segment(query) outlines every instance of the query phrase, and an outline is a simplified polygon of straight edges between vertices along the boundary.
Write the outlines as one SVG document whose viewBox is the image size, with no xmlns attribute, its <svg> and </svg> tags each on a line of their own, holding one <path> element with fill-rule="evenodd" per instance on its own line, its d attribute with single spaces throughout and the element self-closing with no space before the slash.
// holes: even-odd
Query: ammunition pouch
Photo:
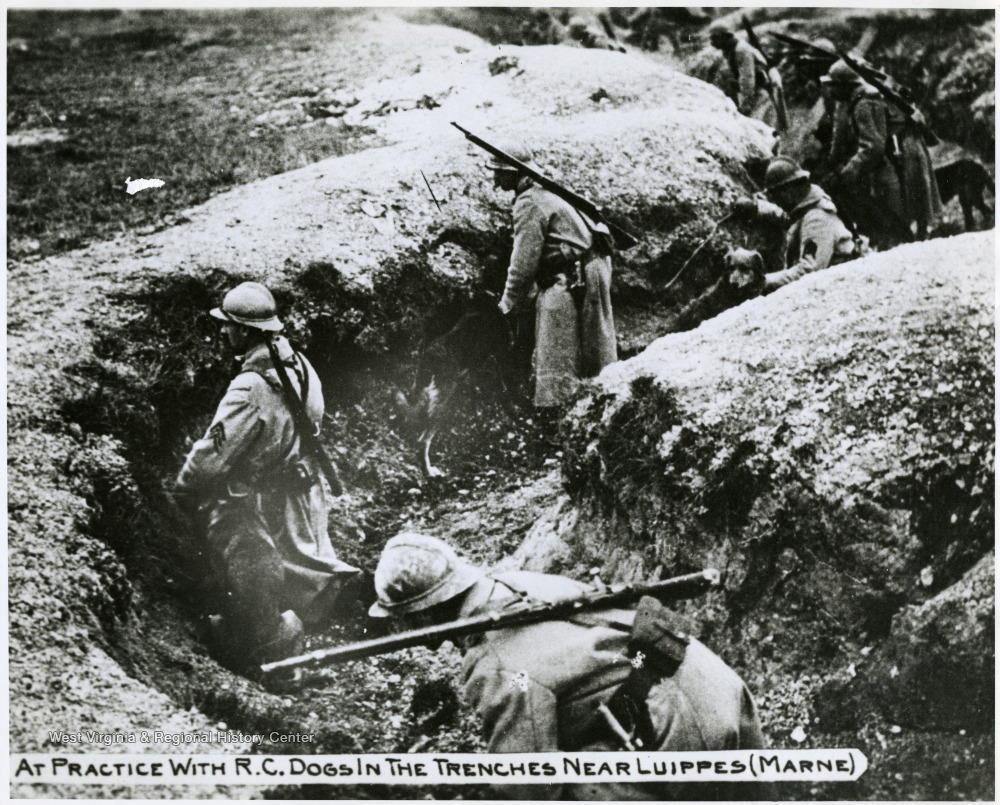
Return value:
<svg viewBox="0 0 1000 805">
<path fill-rule="evenodd" d="M 558 261 L 549 261 L 541 267 L 536 276 L 536 283 L 540 289 L 547 289 L 555 285 L 558 280 L 559 276 L 566 276 L 568 284 L 571 277 L 569 267 L 564 265 Z"/>
<path fill-rule="evenodd" d="M 561 275 L 567 278 L 567 289 L 571 295 L 578 310 L 581 308 L 586 294 L 586 279 L 584 266 L 589 259 L 591 254 L 590 250 L 579 253 L 566 243 L 560 243 L 560 254 L 545 261 L 538 274 L 536 281 L 540 288 L 545 289 L 553 286 Z"/>
<path fill-rule="evenodd" d="M 306 492 L 318 481 L 318 477 L 311 467 L 306 462 L 299 460 L 285 467 L 279 472 L 269 478 L 271 485 L 289 492 Z"/>
<path fill-rule="evenodd" d="M 611 696 L 607 703 L 608 710 L 624 731 L 629 734 L 637 750 L 654 750 L 659 743 L 658 726 L 653 724 L 648 705 L 650 690 L 663 680 L 673 676 L 683 663 L 690 638 L 685 620 L 668 609 L 656 599 L 648 596 L 640 600 L 627 650 L 633 667 L 628 677 Z"/>
</svg>

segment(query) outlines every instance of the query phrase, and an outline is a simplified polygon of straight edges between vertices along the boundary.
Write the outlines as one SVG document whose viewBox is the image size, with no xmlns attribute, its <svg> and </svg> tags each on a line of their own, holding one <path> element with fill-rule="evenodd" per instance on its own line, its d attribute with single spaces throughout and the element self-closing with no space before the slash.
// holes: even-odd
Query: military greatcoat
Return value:
<svg viewBox="0 0 1000 805">
<path fill-rule="evenodd" d="M 853 259 L 857 256 L 853 236 L 838 215 L 836 206 L 822 188 L 811 184 L 805 197 L 787 214 L 778 206 L 769 202 L 758 202 L 758 218 L 786 224 L 788 228 L 785 244 L 785 269 L 765 274 L 763 292 L 770 293 L 809 273 Z"/>
<path fill-rule="evenodd" d="M 884 218 L 881 231 L 872 233 L 873 242 L 879 246 L 890 246 L 912 239 L 911 222 L 924 230 L 936 223 L 941 213 L 941 202 L 929 155 L 920 133 L 898 110 L 889 106 L 876 88 L 862 82 L 846 103 L 845 125 L 835 127 L 831 150 L 831 165 L 840 166 L 841 187 L 854 192 L 857 209 L 851 211 L 856 221 L 867 222 L 880 216 Z"/>
<path fill-rule="evenodd" d="M 734 45 L 725 52 L 728 66 L 736 87 L 736 101 L 738 109 L 742 114 L 760 120 L 775 129 L 779 128 L 779 117 L 775 99 L 771 93 L 782 91 L 780 86 L 772 87 L 772 78 L 780 82 L 780 76 L 777 72 L 769 73 L 764 56 L 755 48 L 744 40 L 737 38 Z"/>
<path fill-rule="evenodd" d="M 509 753 L 572 751 L 613 751 L 621 748 L 596 718 L 596 704 L 607 702 L 633 669 L 625 651 L 635 614 L 632 610 L 615 609 L 521 627 L 488 632 L 464 640 L 464 694 L 483 720 L 490 752 Z M 684 751 L 762 748 L 763 738 L 754 703 L 743 682 L 722 660 L 693 638 L 677 671 L 653 686 L 646 701 L 658 741 L 649 751 Z M 593 591 L 587 586 L 564 577 L 526 572 L 510 572 L 479 580 L 466 596 L 459 617 L 470 617 L 527 601 L 559 601 Z M 501 798 L 654 799 L 700 796 L 706 789 L 681 791 L 677 786 L 626 784 L 606 786 L 511 785 L 497 789 Z"/>
<path fill-rule="evenodd" d="M 592 225 L 567 202 L 523 176 L 518 185 L 514 205 L 514 244 L 504 292 L 499 307 L 506 314 L 536 299 L 534 366 L 536 383 L 534 401 L 540 407 L 560 405 L 573 395 L 580 378 L 594 376 L 606 365 L 617 360 L 617 346 L 610 292 L 612 268 L 609 257 L 598 255 L 593 246 Z M 581 305 L 577 306 L 570 291 L 577 270 L 574 266 L 578 260 L 585 278 L 585 292 Z"/>
<path fill-rule="evenodd" d="M 353 574 L 358 570 L 338 560 L 327 534 L 327 483 L 315 457 L 303 454 L 302 443 L 265 344 L 258 344 L 243 357 L 241 370 L 231 382 L 204 437 L 194 444 L 178 477 L 177 488 L 201 494 L 209 509 L 207 539 L 220 560 L 237 616 L 256 637 L 258 646 L 269 643 L 279 629 L 281 611 L 293 610 L 305 624 L 322 617 L 325 597 L 334 592 L 339 574 Z M 318 431 L 325 406 L 319 378 L 305 357 L 293 351 L 285 337 L 275 341 L 285 371 L 298 395 L 303 395 L 308 417 Z"/>
</svg>

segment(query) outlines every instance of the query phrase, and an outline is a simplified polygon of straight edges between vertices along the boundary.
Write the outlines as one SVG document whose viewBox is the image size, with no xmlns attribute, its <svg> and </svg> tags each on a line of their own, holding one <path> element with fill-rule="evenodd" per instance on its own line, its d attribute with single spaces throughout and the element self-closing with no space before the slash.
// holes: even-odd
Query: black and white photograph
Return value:
<svg viewBox="0 0 1000 805">
<path fill-rule="evenodd" d="M 12 799 L 995 801 L 995 8 L 990 3 L 716 7 L 348 6 L 325 3 L 21 2 L 6 8 L 7 796 Z"/>
</svg>

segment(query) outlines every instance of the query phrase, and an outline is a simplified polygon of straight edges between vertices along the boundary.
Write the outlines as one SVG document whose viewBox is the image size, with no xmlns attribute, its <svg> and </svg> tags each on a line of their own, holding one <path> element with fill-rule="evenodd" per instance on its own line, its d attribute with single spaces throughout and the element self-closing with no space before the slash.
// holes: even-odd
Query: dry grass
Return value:
<svg viewBox="0 0 1000 805">
<path fill-rule="evenodd" d="M 307 95 L 329 85 L 321 52 L 348 22 L 353 13 L 345 10 L 255 10 L 220 12 L 104 11 L 100 12 L 24 11 L 9 14 L 8 55 L 8 130 L 13 133 L 55 128 L 65 139 L 8 149 L 8 250 L 13 256 L 66 250 L 131 229 L 153 228 L 172 223 L 181 211 L 231 187 L 351 151 L 359 129 L 348 126 L 259 126 L 253 118 L 289 97 Z M 125 178 L 163 178 L 166 189 L 126 195 Z"/>
</svg>

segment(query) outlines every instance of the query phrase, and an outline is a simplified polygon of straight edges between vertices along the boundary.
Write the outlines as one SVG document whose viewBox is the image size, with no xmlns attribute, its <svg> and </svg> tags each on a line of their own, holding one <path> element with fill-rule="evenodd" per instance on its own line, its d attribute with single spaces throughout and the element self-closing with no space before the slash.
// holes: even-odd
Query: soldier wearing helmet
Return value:
<svg viewBox="0 0 1000 805">
<path fill-rule="evenodd" d="M 258 282 L 245 282 L 228 292 L 220 307 L 211 310 L 242 366 L 232 380 L 205 435 L 194 444 L 176 480 L 178 490 L 198 495 L 207 514 L 207 540 L 221 566 L 227 602 L 221 621 L 215 620 L 219 651 L 240 669 L 300 651 L 304 627 L 324 621 L 343 582 L 359 571 L 337 559 L 327 533 L 327 486 L 316 457 L 305 453 L 266 342 L 274 343 L 284 371 L 318 432 L 325 407 L 320 381 L 310 363 L 279 334 L 282 328 L 271 291 Z"/>
<path fill-rule="evenodd" d="M 490 753 L 521 753 L 567 751 L 614 751 L 624 747 L 597 707 L 608 704 L 626 681 L 643 687 L 636 708 L 648 751 L 681 751 L 762 748 L 763 738 L 754 703 L 742 680 L 723 661 L 678 626 L 673 635 L 676 662 L 662 674 L 650 663 L 642 675 L 625 655 L 635 612 L 628 609 L 608 609 L 572 618 L 486 632 L 460 639 L 464 696 L 482 720 Z M 593 592 L 588 586 L 565 577 L 527 572 L 486 573 L 461 559 L 447 543 L 432 537 L 406 532 L 387 542 L 374 575 L 378 599 L 369 612 L 376 617 L 393 617 L 410 629 L 500 611 L 526 603 L 556 602 Z M 756 798 L 754 792 L 665 785 L 514 785 L 497 787 L 497 798 L 652 799 L 703 797 Z"/>
<path fill-rule="evenodd" d="M 594 223 L 564 200 L 539 185 L 502 160 L 492 157 L 487 166 L 494 172 L 494 186 L 514 194 L 514 244 L 499 310 L 506 316 L 516 316 L 535 302 L 535 343 L 533 362 L 535 381 L 534 404 L 547 409 L 565 403 L 574 393 L 581 378 L 591 377 L 617 358 L 617 345 L 610 293 L 612 269 L 609 255 L 600 250 Z M 500 149 L 539 172 L 531 151 L 520 142 Z"/>
<path fill-rule="evenodd" d="M 776 69 L 769 70 L 765 56 L 745 40 L 738 37 L 721 22 L 715 22 L 708 28 L 709 43 L 724 55 L 731 79 L 735 86 L 735 96 L 727 86 L 720 87 L 735 100 L 738 109 L 741 114 L 760 120 L 775 129 L 779 129 L 779 116 L 775 100 L 783 93 L 782 78 Z"/>
<path fill-rule="evenodd" d="M 743 219 L 787 226 L 785 242 L 785 269 L 764 275 L 762 293 L 769 293 L 808 273 L 847 261 L 857 256 L 854 240 L 851 233 L 839 216 L 836 207 L 824 190 L 810 181 L 810 175 L 789 157 L 780 156 L 771 160 L 766 171 L 765 184 L 766 201 L 748 198 L 738 200 L 734 206 L 734 212 Z"/>
<path fill-rule="evenodd" d="M 874 228 L 869 233 L 874 246 L 886 248 L 914 239 L 913 224 L 918 239 L 924 239 L 941 214 L 941 201 L 929 155 L 919 127 L 902 112 L 884 99 L 879 90 L 863 81 L 845 61 L 837 60 L 822 81 L 835 101 L 842 107 L 845 124 L 834 127 L 828 160 L 834 168 L 833 186 L 851 208 L 852 217 Z"/>
</svg>

